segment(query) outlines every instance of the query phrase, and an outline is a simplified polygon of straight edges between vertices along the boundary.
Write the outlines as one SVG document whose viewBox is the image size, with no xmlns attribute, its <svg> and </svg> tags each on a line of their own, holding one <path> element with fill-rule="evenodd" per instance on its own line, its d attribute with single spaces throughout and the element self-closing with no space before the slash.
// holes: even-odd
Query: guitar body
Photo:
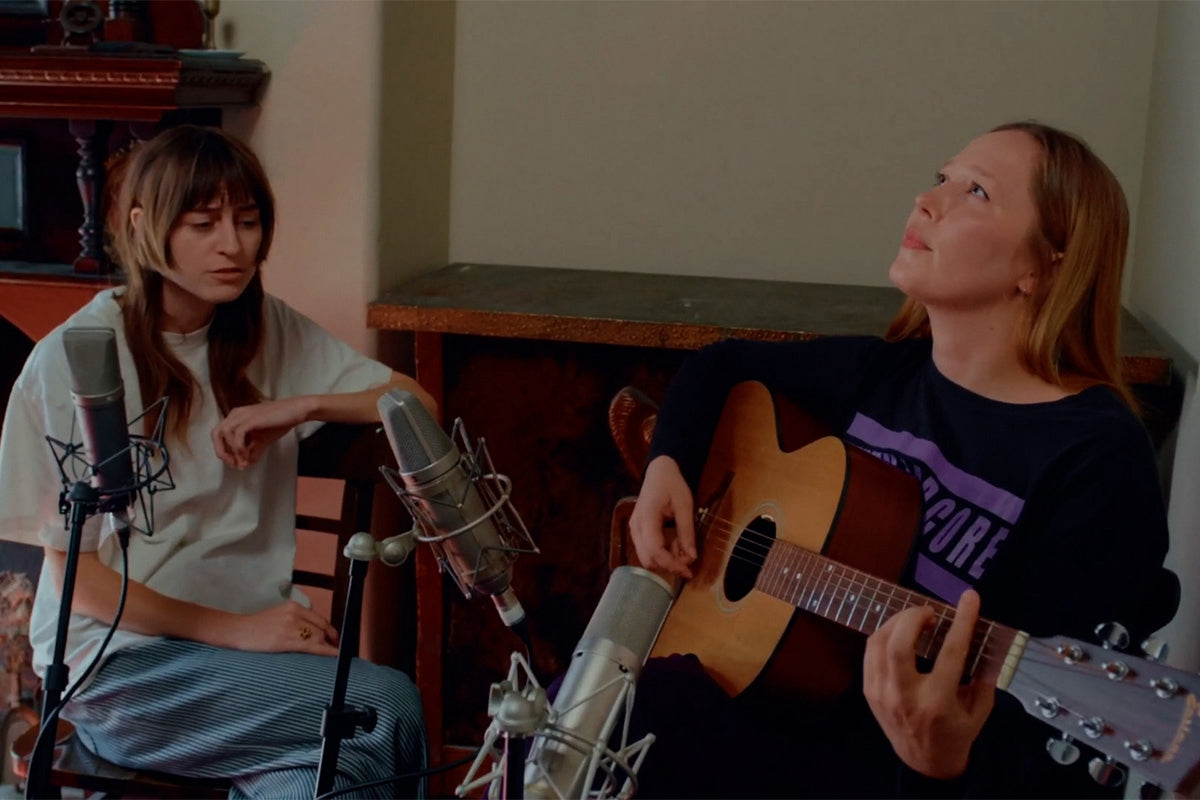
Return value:
<svg viewBox="0 0 1200 800">
<path fill-rule="evenodd" d="M 740 695 L 752 685 L 777 697 L 820 703 L 845 690 L 861 657 L 864 640 L 860 633 L 801 610 L 751 586 L 754 581 L 768 579 L 760 569 L 772 536 L 890 581 L 898 580 L 921 518 L 920 489 L 913 478 L 832 436 L 816 438 L 820 429 L 793 407 L 778 404 L 761 383 L 741 383 L 733 389 L 724 407 L 696 495 L 697 509 L 705 509 L 698 522 L 699 558 L 693 566 L 694 578 L 682 587 L 651 654 L 695 653 L 709 673 L 732 696 Z"/>
</svg>

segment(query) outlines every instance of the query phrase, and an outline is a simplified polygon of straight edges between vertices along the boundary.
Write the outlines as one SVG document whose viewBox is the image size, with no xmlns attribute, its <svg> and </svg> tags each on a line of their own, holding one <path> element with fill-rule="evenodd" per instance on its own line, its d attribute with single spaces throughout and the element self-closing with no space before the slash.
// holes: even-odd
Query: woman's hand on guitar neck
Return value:
<svg viewBox="0 0 1200 800">
<path fill-rule="evenodd" d="M 970 750 L 994 704 L 995 686 L 977 679 L 963 685 L 962 680 L 973 633 L 979 614 L 980 601 L 977 593 L 968 589 L 959 600 L 956 613 L 932 668 L 926 675 L 918 672 L 916 663 L 917 641 L 923 630 L 934 625 L 936 613 L 932 606 L 912 607 L 896 614 L 868 638 L 864 660 L 864 693 L 871 709 L 898 756 L 910 767 L 926 776 L 946 780 L 956 778 L 966 770 Z"/>
<path fill-rule="evenodd" d="M 689 566 L 697 557 L 693 519 L 693 501 L 692 494 L 675 461 L 668 456 L 657 456 L 647 466 L 640 493 L 629 521 L 630 532 L 640 564 L 653 571 L 662 571 L 689 579 L 693 577 Z M 669 541 L 664 529 L 666 520 L 675 520 L 675 534 Z"/>
</svg>

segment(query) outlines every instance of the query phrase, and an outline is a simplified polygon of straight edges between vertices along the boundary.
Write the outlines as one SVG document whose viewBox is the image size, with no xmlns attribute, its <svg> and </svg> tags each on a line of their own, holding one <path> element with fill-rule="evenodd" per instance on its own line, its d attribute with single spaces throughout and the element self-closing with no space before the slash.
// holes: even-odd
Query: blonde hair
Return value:
<svg viewBox="0 0 1200 800">
<path fill-rule="evenodd" d="M 1034 172 L 1032 189 L 1040 226 L 1033 232 L 1035 252 L 1044 254 L 1035 289 L 1027 299 L 1020 332 L 1022 365 L 1042 379 L 1061 387 L 1067 379 L 1084 386 L 1100 384 L 1113 388 L 1132 409 L 1138 406 L 1121 372 L 1119 345 L 1121 284 L 1128 240 L 1129 216 L 1124 194 L 1114 174 L 1078 137 L 1035 122 L 1016 122 L 995 127 L 993 131 L 1022 131 L 1041 145 L 1042 157 Z M 891 341 L 930 335 L 928 313 L 921 303 L 907 298 L 884 337 Z"/>
<path fill-rule="evenodd" d="M 111 249 L 126 278 L 126 289 L 121 298 L 125 334 L 137 368 L 140 390 L 145 402 L 162 397 L 168 398 L 167 434 L 184 442 L 197 381 L 167 347 L 162 335 L 163 316 L 162 295 L 164 275 L 172 269 L 169 237 L 184 213 L 225 198 L 234 205 L 255 204 L 261 219 L 262 239 L 254 259 L 257 267 L 266 259 L 274 232 L 275 214 L 273 194 L 260 162 L 248 147 L 221 129 L 181 124 L 136 147 L 120 171 L 120 187 L 110 219 Z M 208 363 L 214 396 L 222 415 L 234 407 L 260 401 L 263 396 L 245 374 L 261 346 L 263 290 L 259 272 L 237 299 L 218 306 L 208 331 Z M 131 210 L 141 209 L 138 225 L 132 224 Z M 147 431 L 157 421 L 147 418 Z"/>
</svg>

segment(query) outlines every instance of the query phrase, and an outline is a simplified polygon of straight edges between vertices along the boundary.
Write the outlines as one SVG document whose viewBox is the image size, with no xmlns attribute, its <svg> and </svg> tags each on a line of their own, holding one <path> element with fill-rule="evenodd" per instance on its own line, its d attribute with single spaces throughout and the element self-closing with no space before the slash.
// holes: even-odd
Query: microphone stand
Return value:
<svg viewBox="0 0 1200 800">
<path fill-rule="evenodd" d="M 365 733 L 372 733 L 377 720 L 377 711 L 368 705 L 360 709 L 345 703 L 345 699 L 351 663 L 358 650 L 363 586 L 369 562 L 383 551 L 384 562 L 391 566 L 400 566 L 415 546 L 415 539 L 410 535 L 401 535 L 379 543 L 368 533 L 360 532 L 353 535 L 342 552 L 350 560 L 349 573 L 350 577 L 335 669 L 335 678 L 330 700 L 323 713 L 321 726 L 322 746 L 314 797 L 318 799 L 332 790 L 342 740 L 354 737 L 360 728 Z"/>
<path fill-rule="evenodd" d="M 485 734 L 485 739 L 461 784 L 454 791 L 459 798 L 482 786 L 493 786 L 500 780 L 502 798 L 524 798 L 526 753 L 527 740 L 546 727 L 551 713 L 546 691 L 538 682 L 525 658 L 515 651 L 510 655 L 510 667 L 506 680 L 491 685 L 488 703 L 488 713 L 492 720 Z M 477 777 L 484 760 L 490 753 L 495 766 L 484 775 Z M 503 768 L 495 746 L 497 739 L 504 739 Z"/>
<path fill-rule="evenodd" d="M 49 784 L 57 736 L 55 731 L 47 731 L 45 726 L 58 721 L 51 718 L 68 683 L 69 668 L 64 662 L 83 527 L 85 521 L 99 510 L 100 496 L 98 490 L 86 481 L 77 481 L 60 498 L 60 510 L 65 513 L 69 505 L 70 533 L 64 572 L 55 643 L 51 662 L 45 673 L 41 714 L 41 731 L 31 757 L 26 786 L 25 798 L 61 798 L 60 788 Z"/>
<path fill-rule="evenodd" d="M 50 783 L 57 733 L 46 728 L 52 721 L 57 729 L 56 712 L 69 681 L 69 668 L 65 658 L 84 523 L 100 511 L 111 511 L 113 498 L 136 496 L 149 525 L 143 532 L 149 535 L 153 527 L 153 496 L 155 492 L 175 488 L 169 470 L 169 456 L 162 442 L 167 407 L 165 397 L 146 409 L 131 422 L 136 423 L 153 410 L 159 407 L 159 417 L 151 438 L 130 434 L 127 448 L 109 457 L 107 461 L 129 452 L 134 474 L 132 484 L 115 489 L 102 490 L 92 485 L 91 481 L 101 464 L 91 464 L 82 456 L 79 445 L 47 437 L 63 482 L 59 500 L 59 513 L 67 516 L 69 534 L 53 652 L 43 680 L 43 698 L 39 733 L 30 759 L 25 798 L 61 798 L 60 788 Z M 128 542 L 129 530 L 125 528 L 117 532 L 123 548 Z M 148 503 L 139 493 L 144 490 L 152 497 Z M 76 468 L 68 475 L 68 463 Z"/>
</svg>

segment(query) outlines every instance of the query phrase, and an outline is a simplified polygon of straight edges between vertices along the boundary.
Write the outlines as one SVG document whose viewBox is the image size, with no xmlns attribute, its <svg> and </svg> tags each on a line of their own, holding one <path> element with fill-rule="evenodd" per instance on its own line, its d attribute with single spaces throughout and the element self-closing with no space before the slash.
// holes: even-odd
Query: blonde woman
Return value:
<svg viewBox="0 0 1200 800">
<path fill-rule="evenodd" d="M 1105 165 L 1077 138 L 1044 125 L 1017 122 L 976 138 L 945 164 L 913 203 L 889 277 L 908 299 L 885 338 L 832 338 L 796 343 L 722 342 L 704 350 L 682 367 L 661 410 L 631 529 L 641 562 L 689 579 L 697 558 L 692 495 L 729 388 L 754 379 L 793 399 L 848 442 L 918 477 L 924 511 L 902 583 L 959 608 L 945 646 L 931 668 L 916 659 L 916 640 L 933 618 L 931 608 L 912 608 L 892 616 L 866 643 L 861 682 L 829 709 L 797 711 L 784 731 L 758 724 L 744 702 L 725 699 L 686 656 L 647 666 L 635 711 L 659 737 L 642 773 L 645 796 L 1036 796 L 1071 796 L 1098 791 L 1082 769 L 1067 770 L 1051 763 L 1042 746 L 1052 733 L 981 683 L 960 684 L 972 629 L 981 610 L 988 618 L 1038 634 L 1063 634 L 1090 639 L 1094 625 L 1117 619 L 1141 635 L 1168 621 L 1175 601 L 1153 595 L 1169 540 L 1152 447 L 1119 370 L 1117 326 L 1129 218 L 1120 185 Z M 694 781 L 664 772 L 684 760 L 706 765 Z M 674 520 L 675 536 L 663 533 L 666 520 Z"/>
</svg>

